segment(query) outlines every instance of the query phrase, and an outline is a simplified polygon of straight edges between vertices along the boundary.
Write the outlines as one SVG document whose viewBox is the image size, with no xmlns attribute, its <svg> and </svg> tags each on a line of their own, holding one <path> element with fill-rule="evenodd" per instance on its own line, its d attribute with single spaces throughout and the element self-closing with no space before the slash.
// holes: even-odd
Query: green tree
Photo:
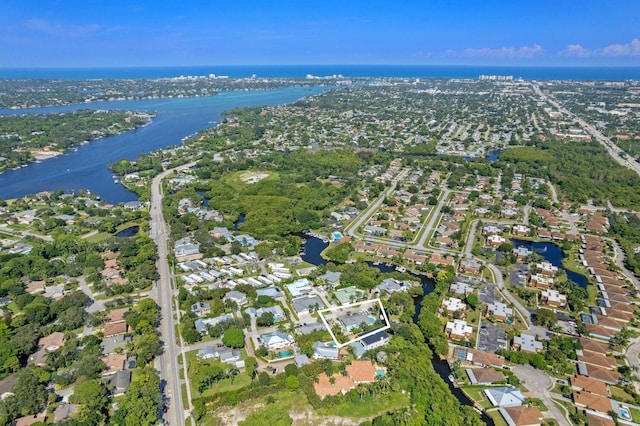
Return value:
<svg viewBox="0 0 640 426">
<path fill-rule="evenodd" d="M 222 341 L 226 346 L 233 348 L 241 348 L 245 345 L 243 332 L 239 328 L 231 327 L 225 331 L 223 336 Z"/>
</svg>

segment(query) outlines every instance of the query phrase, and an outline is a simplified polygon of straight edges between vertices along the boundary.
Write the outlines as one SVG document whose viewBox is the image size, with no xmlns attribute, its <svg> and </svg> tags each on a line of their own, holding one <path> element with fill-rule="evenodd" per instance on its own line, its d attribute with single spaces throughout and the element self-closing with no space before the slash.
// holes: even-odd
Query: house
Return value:
<svg viewBox="0 0 640 426">
<path fill-rule="evenodd" d="M 499 247 L 506 242 L 505 238 L 499 235 L 490 235 L 486 240 L 486 245 L 493 248 L 497 248 Z"/>
<path fill-rule="evenodd" d="M 225 349 L 220 351 L 218 354 L 220 361 L 224 363 L 229 364 L 237 368 L 241 368 L 245 367 L 245 362 L 241 358 L 241 351 L 237 349 L 231 349 L 225 347 Z"/>
<path fill-rule="evenodd" d="M 341 305 L 346 305 L 354 302 L 364 297 L 364 292 L 358 289 L 354 286 L 350 286 L 350 287 L 338 289 L 333 292 L 335 297 Z"/>
<path fill-rule="evenodd" d="M 333 287 L 336 287 L 340 282 L 341 272 L 334 271 L 330 271 L 326 273 L 317 277 L 317 280 Z"/>
<path fill-rule="evenodd" d="M 297 366 L 300 368 L 304 365 L 306 365 L 310 363 L 308 358 L 307 355 L 303 354 L 298 354 L 300 355 L 296 355 L 294 358 L 296 365 Z"/>
<path fill-rule="evenodd" d="M 513 235 L 518 236 L 528 236 L 530 232 L 530 228 L 526 226 L 522 225 L 516 225 L 512 227 L 511 232 Z"/>
<path fill-rule="evenodd" d="M 390 339 L 388 334 L 382 330 L 369 335 L 372 331 L 363 332 L 358 335 L 359 339 L 349 345 L 354 348 L 355 355 L 358 359 L 366 352 L 388 344 Z M 367 335 L 364 337 L 360 336 Z"/>
<path fill-rule="evenodd" d="M 453 361 L 458 361 L 470 365 L 475 365 L 485 367 L 490 367 L 503 368 L 504 364 L 504 359 L 496 354 L 460 346 L 454 346 L 453 355 Z"/>
<path fill-rule="evenodd" d="M 285 285 L 293 298 L 297 298 L 301 296 L 306 295 L 310 293 L 312 289 L 312 282 L 305 278 L 297 280 L 290 284 Z"/>
<path fill-rule="evenodd" d="M 247 302 L 247 297 L 245 293 L 238 291 L 233 290 L 226 293 L 223 299 L 225 301 L 230 300 L 236 303 L 238 307 L 245 305 Z"/>
<path fill-rule="evenodd" d="M 472 327 L 467 325 L 466 321 L 456 319 L 451 322 L 447 322 L 445 328 L 445 332 L 449 338 L 457 340 L 463 340 L 469 337 L 473 332 Z"/>
<path fill-rule="evenodd" d="M 135 211 L 144 208 L 144 204 L 142 202 L 138 201 L 130 201 L 124 203 L 124 208 L 128 210 L 132 210 Z"/>
<path fill-rule="evenodd" d="M 611 400 L 607 397 L 587 392 L 577 392 L 572 394 L 573 398 L 574 404 L 579 407 L 586 408 L 603 413 L 607 413 L 612 410 Z"/>
<path fill-rule="evenodd" d="M 349 377 L 352 379 L 355 384 L 364 383 L 371 383 L 375 381 L 376 374 L 376 370 L 374 366 L 371 361 L 363 361 L 353 360 L 350 365 L 347 365 L 345 369 Z"/>
<path fill-rule="evenodd" d="M 114 309 L 107 312 L 107 322 L 115 323 L 116 322 L 121 322 L 125 320 L 124 315 L 131 309 L 127 308 L 116 308 L 118 309 Z"/>
<path fill-rule="evenodd" d="M 280 322 L 286 319 L 285 314 L 283 310 L 279 305 L 274 305 L 276 306 L 258 308 L 256 311 L 256 317 L 259 317 L 266 313 L 270 313 L 273 315 L 273 319 L 274 323 Z"/>
<path fill-rule="evenodd" d="M 608 384 L 613 385 L 617 384 L 623 377 L 620 373 L 598 366 L 581 362 L 577 362 L 578 372 L 581 375 L 586 376 L 593 379 L 601 381 Z"/>
<path fill-rule="evenodd" d="M 334 345 L 333 346 L 324 344 L 323 342 L 316 341 L 313 346 L 314 353 L 313 354 L 313 358 L 318 359 L 325 359 L 338 360 L 340 351 L 338 347 Z"/>
<path fill-rule="evenodd" d="M 538 288 L 547 288 L 551 287 L 554 283 L 554 278 L 543 275 L 542 274 L 536 273 L 531 276 L 530 281 L 529 283 L 531 287 Z"/>
<path fill-rule="evenodd" d="M 534 406 L 529 407 L 521 406 L 517 406 L 513 407 L 501 407 L 499 411 L 508 426 L 534 426 L 541 425 L 543 420 L 543 416 L 539 408 Z"/>
<path fill-rule="evenodd" d="M 541 274 L 546 275 L 551 277 L 555 277 L 556 276 L 558 271 L 558 267 L 555 266 L 548 262 L 539 262 L 541 263 L 536 263 L 536 268 L 541 271 L 540 272 Z"/>
<path fill-rule="evenodd" d="M 588 420 L 588 426 L 616 426 L 616 424 L 610 416 L 602 414 L 595 412 L 586 411 L 586 415 Z"/>
<path fill-rule="evenodd" d="M 381 293 L 385 292 L 389 294 L 397 292 L 406 291 L 412 286 L 405 282 L 398 281 L 393 278 L 387 278 L 380 283 L 376 287 L 377 291 Z"/>
<path fill-rule="evenodd" d="M 59 423 L 67 419 L 72 417 L 81 408 L 81 404 L 70 404 L 63 401 L 57 408 L 54 412 L 54 423 Z"/>
<path fill-rule="evenodd" d="M 358 241 L 354 247 L 354 251 L 360 253 L 365 253 L 374 254 L 379 247 L 379 245 L 378 244 L 365 241 Z"/>
<path fill-rule="evenodd" d="M 109 383 L 113 388 L 112 396 L 119 396 L 124 394 L 128 388 L 131 382 L 131 370 L 121 370 L 112 375 L 109 380 Z"/>
<path fill-rule="evenodd" d="M 64 337 L 64 333 L 60 332 L 54 332 L 47 336 L 39 339 L 38 343 L 38 347 L 39 347 L 48 351 L 54 351 L 58 349 L 63 346 L 65 341 Z"/>
<path fill-rule="evenodd" d="M 279 288 L 274 286 L 273 286 L 265 288 L 256 290 L 257 296 L 267 296 L 275 299 L 276 298 L 281 297 L 284 295 L 283 294 Z"/>
<path fill-rule="evenodd" d="M 321 299 L 315 295 L 309 295 L 296 298 L 290 301 L 293 308 L 298 315 L 305 314 L 318 309 L 323 309 L 325 306 Z"/>
<path fill-rule="evenodd" d="M 577 375 L 569 378 L 570 383 L 573 389 L 581 391 L 584 391 L 604 396 L 609 396 L 609 394 L 606 383 L 581 375 Z"/>
<path fill-rule="evenodd" d="M 112 374 L 125 369 L 125 363 L 127 356 L 121 352 L 121 354 L 115 353 L 111 353 L 102 357 L 101 360 L 105 365 L 105 369 L 102 374 L 104 376 Z"/>
<path fill-rule="evenodd" d="M 210 312 L 210 304 L 207 302 L 197 302 L 192 305 L 191 304 L 190 310 L 199 317 L 202 317 L 209 314 Z"/>
<path fill-rule="evenodd" d="M 472 385 L 488 385 L 497 382 L 505 380 L 505 376 L 503 373 L 496 370 L 492 368 L 469 368 L 465 370 L 468 377 Z"/>
<path fill-rule="evenodd" d="M 187 260 L 192 260 L 198 257 L 202 257 L 199 251 L 199 244 L 195 243 L 192 243 L 190 237 L 185 237 L 175 242 L 174 247 L 174 253 L 178 261 Z"/>
<path fill-rule="evenodd" d="M 305 335 L 317 330 L 325 330 L 325 325 L 321 322 L 315 322 L 308 324 L 299 326 L 297 330 L 298 333 Z"/>
<path fill-rule="evenodd" d="M 512 252 L 516 257 L 518 261 L 522 261 L 528 258 L 533 252 L 524 246 L 520 246 L 515 248 L 514 248 Z"/>
<path fill-rule="evenodd" d="M 473 275 L 479 275 L 481 272 L 482 265 L 478 262 L 474 260 L 464 260 L 460 262 L 459 269 L 461 273 L 463 273 Z"/>
<path fill-rule="evenodd" d="M 361 313 L 350 315 L 345 315 L 338 317 L 338 320 L 342 326 L 346 334 L 350 334 L 356 329 L 362 328 L 363 324 L 365 326 L 371 324 L 371 319 L 367 314 Z"/>
<path fill-rule="evenodd" d="M 561 308 L 567 304 L 567 298 L 564 294 L 560 294 L 560 291 L 548 289 L 540 292 L 540 303 L 549 306 L 553 308 Z"/>
<path fill-rule="evenodd" d="M 504 302 L 495 301 L 487 306 L 487 314 L 494 317 L 496 319 L 504 322 L 511 318 L 513 314 L 513 309 L 508 307 Z"/>
<path fill-rule="evenodd" d="M 195 321 L 195 326 L 198 331 L 202 334 L 206 333 L 209 326 L 213 327 L 218 324 L 226 321 L 230 321 L 234 320 L 234 316 L 230 314 L 223 314 L 219 316 L 214 318 L 200 318 Z"/>
<path fill-rule="evenodd" d="M 474 292 L 474 288 L 465 282 L 459 281 L 451 285 L 449 289 L 450 292 L 457 296 L 463 295 L 466 296 L 473 293 Z"/>
<path fill-rule="evenodd" d="M 12 387 L 16 384 L 18 380 L 18 376 L 14 374 L 5 378 L 0 381 L 0 400 L 4 400 L 10 396 L 15 395 L 11 391 Z"/>
<path fill-rule="evenodd" d="M 528 352 L 537 353 L 541 352 L 543 349 L 543 344 L 537 341 L 533 335 L 523 334 L 519 336 L 515 336 L 513 341 L 512 350 Z"/>
<path fill-rule="evenodd" d="M 274 331 L 274 332 L 261 335 L 260 339 L 267 348 L 271 351 L 288 347 L 292 346 L 295 343 L 292 337 L 282 332 L 278 331 Z"/>
<path fill-rule="evenodd" d="M 454 297 L 443 300 L 442 305 L 442 309 L 449 315 L 457 313 L 462 317 L 463 317 L 466 310 L 466 304 L 461 300 Z"/>
<path fill-rule="evenodd" d="M 507 387 L 497 387 L 495 388 L 484 389 L 483 393 L 493 406 L 506 407 L 513 407 L 522 405 L 525 399 L 525 397 L 519 389 Z"/>
<path fill-rule="evenodd" d="M 103 330 L 103 335 L 105 338 L 114 336 L 124 334 L 128 331 L 128 325 L 124 322 L 120 322 L 116 323 L 105 323 Z"/>
</svg>

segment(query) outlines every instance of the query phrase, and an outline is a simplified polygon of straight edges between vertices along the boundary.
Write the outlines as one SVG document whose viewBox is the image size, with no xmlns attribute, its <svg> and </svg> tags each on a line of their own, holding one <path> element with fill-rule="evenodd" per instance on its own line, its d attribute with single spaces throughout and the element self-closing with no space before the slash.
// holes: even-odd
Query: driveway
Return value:
<svg viewBox="0 0 640 426">
<path fill-rule="evenodd" d="M 544 372 L 527 365 L 527 366 L 518 365 L 513 368 L 514 373 L 533 396 L 540 399 L 549 410 L 543 413 L 544 417 L 556 419 L 560 426 L 572 426 L 564 416 L 561 410 L 554 405 L 549 391 L 553 385 L 553 380 Z"/>
</svg>

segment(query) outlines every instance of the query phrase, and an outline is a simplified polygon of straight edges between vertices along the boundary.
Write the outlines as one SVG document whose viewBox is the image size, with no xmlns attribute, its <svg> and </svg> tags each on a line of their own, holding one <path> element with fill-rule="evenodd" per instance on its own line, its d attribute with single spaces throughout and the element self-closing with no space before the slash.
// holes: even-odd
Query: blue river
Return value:
<svg viewBox="0 0 640 426">
<path fill-rule="evenodd" d="M 327 89 L 320 87 L 307 88 L 293 87 L 263 91 L 224 92 L 216 96 L 195 98 L 118 101 L 107 101 L 65 106 L 16 110 L 0 110 L 0 115 L 33 114 L 89 109 L 123 110 L 153 112 L 157 114 L 150 125 L 117 135 L 110 136 L 78 147 L 76 151 L 37 163 L 32 163 L 18 170 L 8 170 L 0 175 L 0 198 L 8 199 L 17 198 L 43 191 L 75 191 L 86 188 L 111 203 L 116 203 L 136 200 L 137 196 L 119 184 L 114 184 L 114 179 L 107 167 L 110 163 L 123 159 L 134 160 L 140 154 L 181 144 L 182 138 L 207 128 L 214 127 L 224 111 L 238 107 L 287 104 L 307 96 L 318 94 Z"/>
</svg>

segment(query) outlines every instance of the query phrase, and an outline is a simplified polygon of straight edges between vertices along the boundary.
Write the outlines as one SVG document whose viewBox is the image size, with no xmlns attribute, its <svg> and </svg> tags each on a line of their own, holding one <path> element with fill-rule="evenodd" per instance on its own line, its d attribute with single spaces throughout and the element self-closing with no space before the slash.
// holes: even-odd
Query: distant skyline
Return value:
<svg viewBox="0 0 640 426">
<path fill-rule="evenodd" d="M 564 66 L 640 66 L 640 0 L 618 0 L 454 1 L 337 1 L 333 0 L 288 2 L 247 0 L 238 2 L 198 1 L 150 1 L 4 0 L 0 8 L 0 67 L 111 67 L 144 66 L 340 64 Z"/>
</svg>

